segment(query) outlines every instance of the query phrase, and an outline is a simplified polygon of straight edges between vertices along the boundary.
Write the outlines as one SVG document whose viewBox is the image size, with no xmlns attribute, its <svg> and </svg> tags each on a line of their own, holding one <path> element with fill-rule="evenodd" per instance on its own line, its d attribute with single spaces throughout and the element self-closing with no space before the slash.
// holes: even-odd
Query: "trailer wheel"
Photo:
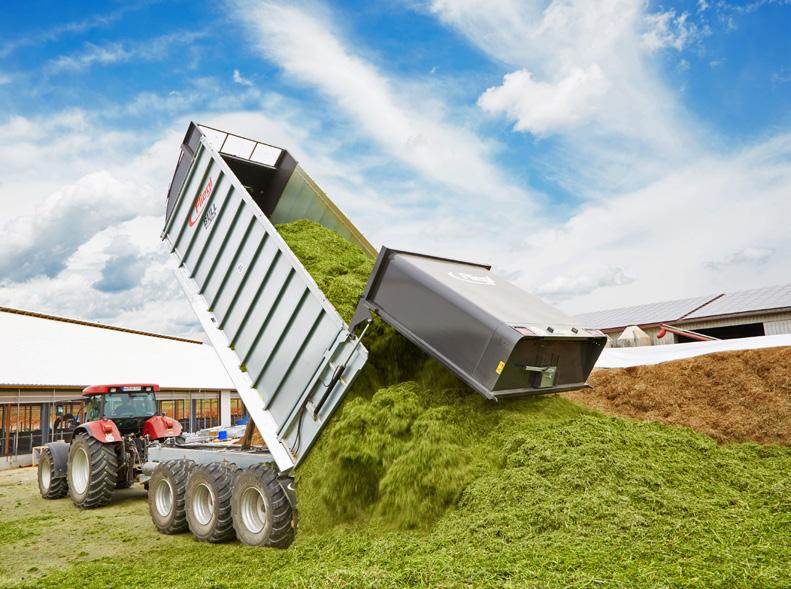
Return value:
<svg viewBox="0 0 791 589">
<path fill-rule="evenodd" d="M 149 511 L 153 522 L 158 531 L 164 534 L 175 534 L 188 531 L 185 508 L 185 493 L 190 472 L 195 466 L 194 461 L 181 459 L 161 462 L 155 468 L 148 482 L 149 487 L 148 500 Z"/>
<path fill-rule="evenodd" d="M 117 482 L 118 466 L 118 458 L 113 444 L 104 444 L 93 438 L 81 434 L 74 437 L 70 446 L 69 452 L 67 474 L 69 491 L 72 500 L 76 506 L 82 509 L 96 508 L 105 505 L 110 501 Z"/>
<path fill-rule="evenodd" d="M 265 464 L 260 464 L 237 472 L 233 485 L 232 504 L 233 525 L 238 539 L 246 545 L 286 548 L 293 542 L 295 534 L 295 523 L 294 512 L 273 468 Z"/>
<path fill-rule="evenodd" d="M 45 499 L 57 499 L 65 497 L 68 493 L 68 486 L 66 477 L 55 477 L 55 461 L 50 448 L 46 447 L 41 451 L 38 467 L 38 485 L 41 496 Z"/>
<path fill-rule="evenodd" d="M 217 462 L 198 466 L 192 470 L 187 483 L 185 507 L 187 523 L 190 530 L 197 540 L 214 543 L 219 543 L 233 540 L 235 535 L 231 512 L 231 494 L 233 478 L 237 469 L 235 465 Z"/>
</svg>

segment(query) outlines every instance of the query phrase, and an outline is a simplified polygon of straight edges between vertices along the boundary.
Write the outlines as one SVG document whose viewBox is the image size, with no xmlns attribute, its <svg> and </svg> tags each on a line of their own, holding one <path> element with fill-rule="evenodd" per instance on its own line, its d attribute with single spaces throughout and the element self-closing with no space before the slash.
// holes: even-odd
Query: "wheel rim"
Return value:
<svg viewBox="0 0 791 589">
<path fill-rule="evenodd" d="M 196 489 L 194 493 L 193 504 L 193 512 L 199 524 L 204 525 L 209 524 L 214 513 L 215 504 L 213 492 L 208 485 L 201 483 Z"/>
<path fill-rule="evenodd" d="M 155 496 L 155 506 L 158 514 L 165 517 L 171 514 L 174 502 L 174 494 L 173 489 L 169 481 L 165 479 L 161 479 L 158 483 L 154 492 Z"/>
<path fill-rule="evenodd" d="M 86 491 L 88 484 L 90 472 L 90 464 L 87 453 L 84 448 L 78 448 L 72 459 L 71 470 L 71 482 L 74 489 L 78 494 L 82 494 Z"/>
<path fill-rule="evenodd" d="M 51 481 L 51 476 L 49 460 L 46 455 L 42 455 L 40 459 L 39 470 L 39 475 L 41 483 L 43 490 L 47 491 L 49 489 Z"/>
<path fill-rule="evenodd" d="M 266 501 L 263 495 L 259 489 L 255 487 L 249 487 L 243 491 L 240 500 L 240 513 L 243 525 L 251 532 L 255 534 L 259 533 L 265 528 L 267 519 L 266 508 Z"/>
</svg>

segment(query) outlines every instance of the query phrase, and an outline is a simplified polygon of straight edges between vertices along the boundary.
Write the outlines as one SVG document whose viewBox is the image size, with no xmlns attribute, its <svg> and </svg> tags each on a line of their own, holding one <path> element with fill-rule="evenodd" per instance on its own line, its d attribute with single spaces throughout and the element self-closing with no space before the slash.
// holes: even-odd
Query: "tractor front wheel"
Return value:
<svg viewBox="0 0 791 589">
<path fill-rule="evenodd" d="M 67 479 L 62 476 L 58 478 L 55 475 L 55 462 L 50 447 L 45 447 L 41 453 L 38 466 L 38 483 L 41 496 L 45 499 L 58 499 L 66 496 L 68 492 Z"/>
<path fill-rule="evenodd" d="M 107 504 L 111 499 L 112 493 L 116 486 L 118 473 L 118 458 L 113 444 L 104 444 L 95 439 L 84 434 L 80 434 L 74 437 L 70 445 L 67 472 L 69 492 L 73 502 L 78 508 L 85 509 L 97 508 Z"/>
</svg>

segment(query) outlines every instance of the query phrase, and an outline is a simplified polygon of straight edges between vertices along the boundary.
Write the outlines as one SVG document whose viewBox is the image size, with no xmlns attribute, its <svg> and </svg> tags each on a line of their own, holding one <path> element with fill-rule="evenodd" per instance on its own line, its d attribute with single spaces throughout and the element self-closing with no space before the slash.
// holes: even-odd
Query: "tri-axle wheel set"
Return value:
<svg viewBox="0 0 791 589">
<path fill-rule="evenodd" d="M 43 499 L 58 499 L 69 495 L 77 508 L 88 509 L 102 507 L 110 502 L 114 491 L 140 482 L 147 489 L 149 510 L 153 523 L 160 532 L 170 534 L 191 531 L 197 540 L 215 543 L 237 539 L 248 545 L 286 548 L 295 537 L 296 509 L 293 479 L 286 474 L 279 474 L 267 451 L 247 445 L 229 446 L 184 443 L 179 422 L 156 413 L 157 384 L 137 385 L 99 385 L 86 388 L 83 394 L 88 399 L 70 443 L 63 441 L 51 442 L 41 448 L 38 467 L 38 487 Z"/>
<path fill-rule="evenodd" d="M 291 544 L 295 536 L 296 512 L 283 486 L 284 481 L 269 464 L 256 464 L 243 469 L 226 462 L 199 464 L 187 459 L 158 462 L 145 485 L 148 489 L 148 508 L 155 527 L 163 534 L 192 533 L 197 540 L 214 543 L 231 541 L 237 538 L 246 545 L 285 548 Z M 101 444 L 84 436 L 80 436 L 70 445 L 67 477 L 57 476 L 52 449 L 48 447 L 43 450 L 38 464 L 38 482 L 41 495 L 46 499 L 58 499 L 69 495 L 76 507 L 87 509 L 101 507 L 110 502 L 114 489 L 123 487 L 117 479 L 118 465 L 113 446 Z M 294 485 L 289 478 L 284 484 Z"/>
</svg>

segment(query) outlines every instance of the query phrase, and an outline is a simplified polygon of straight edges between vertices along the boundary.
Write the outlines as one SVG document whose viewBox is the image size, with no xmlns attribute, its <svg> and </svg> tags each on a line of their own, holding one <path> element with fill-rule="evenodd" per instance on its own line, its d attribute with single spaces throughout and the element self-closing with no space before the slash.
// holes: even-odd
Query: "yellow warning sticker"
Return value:
<svg viewBox="0 0 791 589">
<path fill-rule="evenodd" d="M 496 369 L 496 372 L 498 375 L 501 374 L 505 366 L 505 362 L 504 361 L 500 361 Z"/>
</svg>

